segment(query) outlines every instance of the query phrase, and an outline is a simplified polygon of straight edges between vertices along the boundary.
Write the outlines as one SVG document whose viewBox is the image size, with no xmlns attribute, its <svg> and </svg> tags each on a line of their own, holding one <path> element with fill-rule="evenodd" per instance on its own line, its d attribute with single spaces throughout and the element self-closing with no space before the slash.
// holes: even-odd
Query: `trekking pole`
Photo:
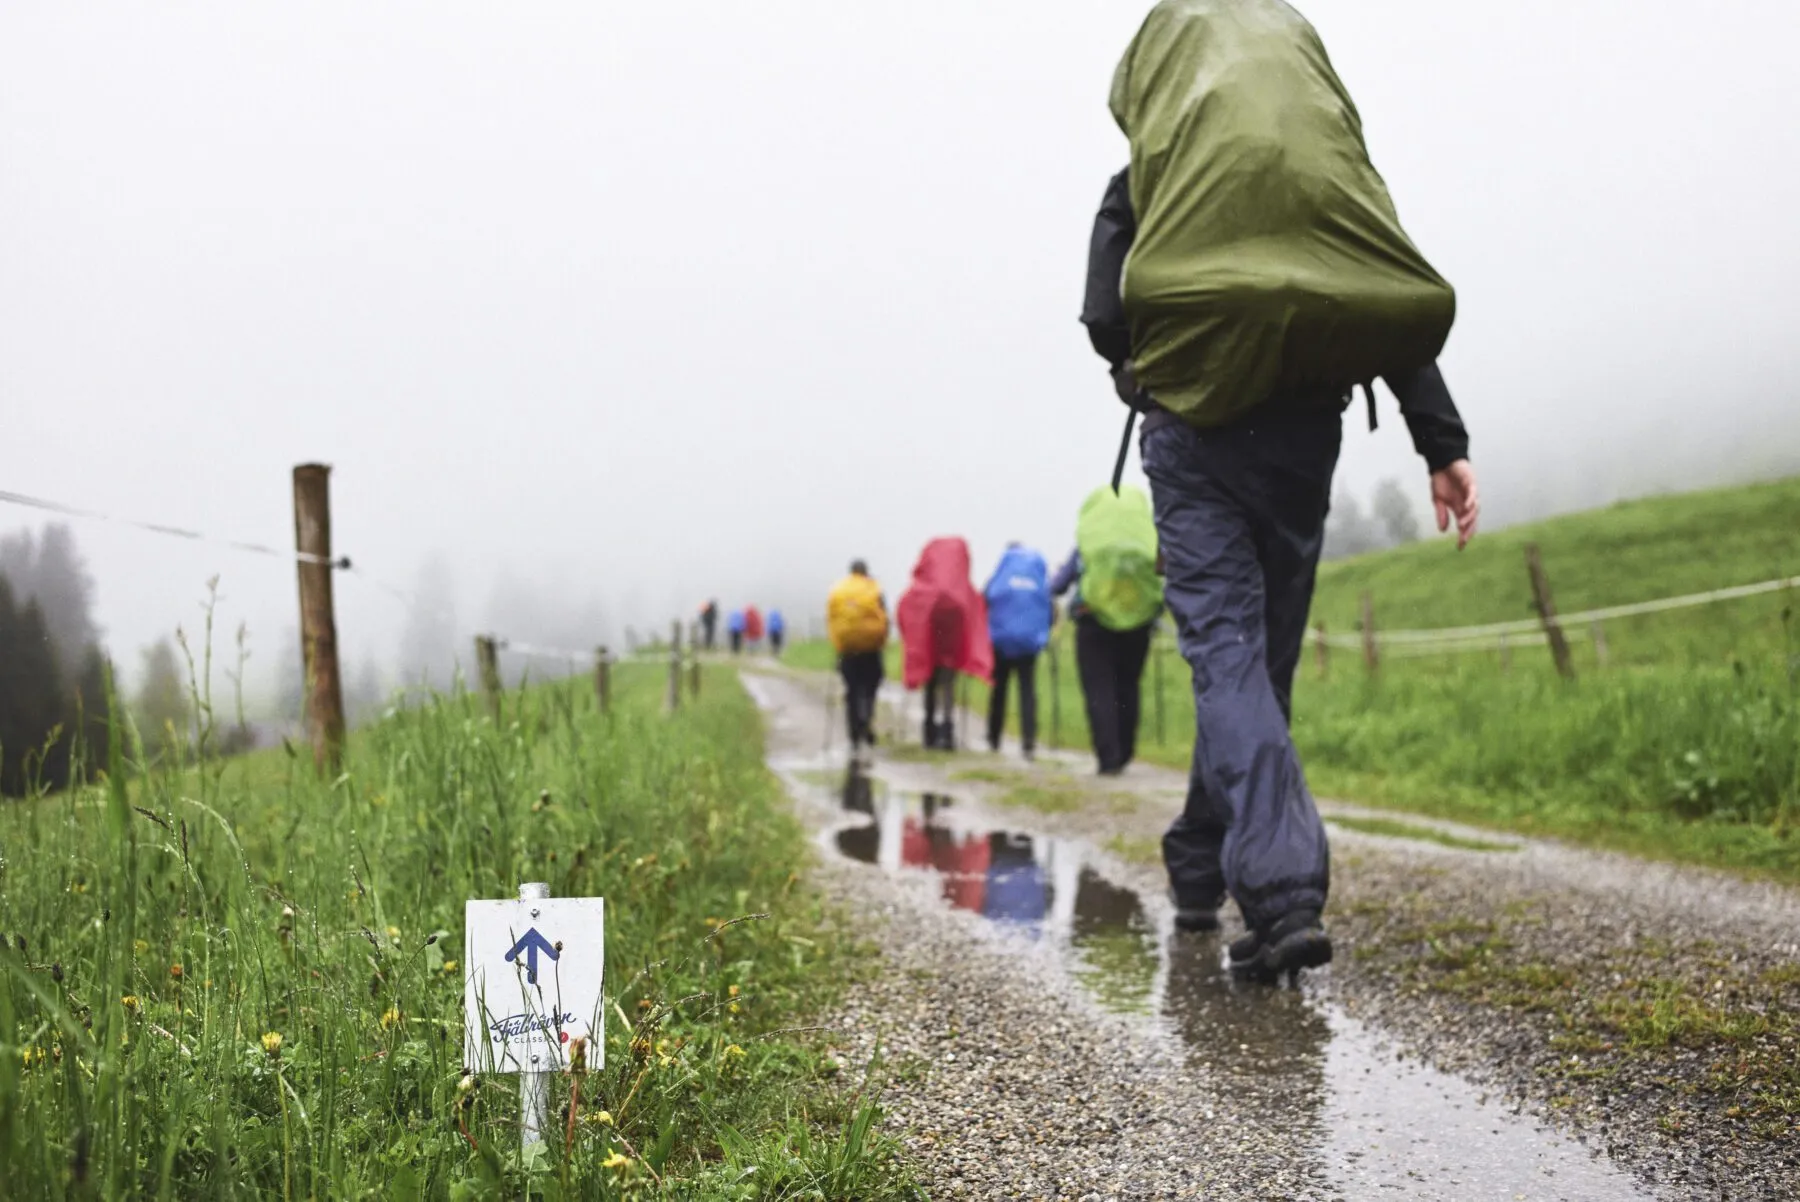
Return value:
<svg viewBox="0 0 1800 1202">
<path fill-rule="evenodd" d="M 1129 409 L 1112 479 L 1112 488 L 1116 497 L 1120 494 L 1122 479 L 1129 453 L 1131 438 L 1138 414 L 1136 409 Z"/>
</svg>

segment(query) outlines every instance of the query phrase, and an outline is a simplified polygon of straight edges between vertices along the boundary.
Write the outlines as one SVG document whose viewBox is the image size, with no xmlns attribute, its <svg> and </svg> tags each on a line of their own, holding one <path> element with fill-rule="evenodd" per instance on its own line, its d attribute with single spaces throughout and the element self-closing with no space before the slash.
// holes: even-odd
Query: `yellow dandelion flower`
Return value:
<svg viewBox="0 0 1800 1202">
<path fill-rule="evenodd" d="M 724 1055 L 728 1057 L 743 1057 L 747 1054 L 739 1045 L 733 1044 L 728 1046 L 724 1051 Z"/>
<path fill-rule="evenodd" d="M 740 1013 L 741 1006 L 735 1001 L 730 1003 L 727 1008 L 729 1013 L 734 1014 Z"/>
<path fill-rule="evenodd" d="M 602 1110 L 596 1112 L 592 1112 L 587 1116 L 589 1121 L 597 1125 L 611 1127 L 614 1123 L 614 1119 L 610 1111 Z"/>
<path fill-rule="evenodd" d="M 615 1169 L 627 1167 L 632 1163 L 630 1158 L 623 1155 L 615 1150 L 608 1155 L 602 1163 L 603 1167 Z"/>
<path fill-rule="evenodd" d="M 279 1057 L 283 1044 L 283 1035 L 278 1032 L 271 1031 L 264 1033 L 261 1037 L 261 1044 L 264 1051 L 269 1057 Z"/>
<path fill-rule="evenodd" d="M 444 963 L 442 971 L 447 974 L 456 973 L 458 966 L 458 962 L 454 960 L 448 960 Z"/>
<path fill-rule="evenodd" d="M 740 987 L 736 984 L 731 984 L 728 988 L 728 996 L 735 998 L 739 996 L 740 992 Z"/>
<path fill-rule="evenodd" d="M 386 932 L 390 938 L 398 940 L 401 935 L 400 929 L 396 926 L 391 925 L 386 928 Z"/>
<path fill-rule="evenodd" d="M 141 1006 L 141 1000 L 136 994 L 127 994 L 122 997 L 121 1003 L 127 1011 L 137 1012 Z"/>
<path fill-rule="evenodd" d="M 402 1019 L 401 1012 L 397 1006 L 392 1006 L 383 1013 L 380 1019 L 380 1024 L 383 1030 L 390 1030 L 401 1023 Z"/>
</svg>

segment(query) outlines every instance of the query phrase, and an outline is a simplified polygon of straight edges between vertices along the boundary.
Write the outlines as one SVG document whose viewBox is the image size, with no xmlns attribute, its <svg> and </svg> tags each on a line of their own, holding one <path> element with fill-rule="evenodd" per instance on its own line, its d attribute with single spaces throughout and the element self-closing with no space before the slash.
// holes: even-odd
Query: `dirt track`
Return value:
<svg viewBox="0 0 1800 1202">
<path fill-rule="evenodd" d="M 1632 997 L 1640 978 L 1690 986 L 1710 1004 L 1792 975 L 1800 898 L 1779 888 L 1412 819 L 1416 826 L 1483 849 L 1334 829 L 1334 899 L 1328 917 L 1341 954 L 1298 992 L 1235 988 L 1221 968 L 1219 940 L 1173 934 L 1154 843 L 1186 788 L 1180 774 L 1139 765 L 1122 779 L 1097 781 L 1082 757 L 970 754 L 928 758 L 888 742 L 865 774 L 846 778 L 844 742 L 825 677 L 775 670 L 746 672 L 745 683 L 769 717 L 771 762 L 785 777 L 826 853 L 820 875 L 885 950 L 890 972 L 859 990 L 843 1020 L 851 1062 L 883 1046 L 889 1105 L 942 1196 L 1050 1197 L 1781 1198 L 1800 1193 L 1793 1120 L 1748 1107 L 1717 1089 L 1718 1056 L 1677 1046 L 1649 1050 L 1606 1038 L 1619 1006 L 1582 1014 L 1583 1000 Z M 904 703 L 884 695 L 883 734 L 899 734 Z M 1367 813 L 1328 804 L 1333 823 Z"/>
</svg>

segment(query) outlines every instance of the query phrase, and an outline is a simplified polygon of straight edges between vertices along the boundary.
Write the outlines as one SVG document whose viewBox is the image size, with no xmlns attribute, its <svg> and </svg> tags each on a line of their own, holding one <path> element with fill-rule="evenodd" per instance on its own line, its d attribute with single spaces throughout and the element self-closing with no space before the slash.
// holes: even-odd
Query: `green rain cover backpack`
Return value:
<svg viewBox="0 0 1800 1202">
<path fill-rule="evenodd" d="M 1285 387 L 1348 387 L 1436 361 L 1455 318 L 1455 293 L 1405 235 L 1386 186 L 1369 160 L 1359 115 L 1311 24 L 1282 0 L 1163 0 L 1150 13 L 1116 70 L 1109 107 L 1130 143 L 1130 197 L 1138 228 L 1121 285 L 1137 380 L 1160 404 L 1200 428 L 1226 423 Z"/>
<path fill-rule="evenodd" d="M 1107 629 L 1121 631 L 1139 628 L 1155 618 L 1162 605 L 1162 582 L 1156 571 L 1158 543 L 1149 497 L 1136 486 L 1126 486 L 1117 493 L 1106 485 L 1087 496 L 1077 522 L 1077 548 L 1082 560 L 1081 599 L 1098 622 Z"/>
</svg>

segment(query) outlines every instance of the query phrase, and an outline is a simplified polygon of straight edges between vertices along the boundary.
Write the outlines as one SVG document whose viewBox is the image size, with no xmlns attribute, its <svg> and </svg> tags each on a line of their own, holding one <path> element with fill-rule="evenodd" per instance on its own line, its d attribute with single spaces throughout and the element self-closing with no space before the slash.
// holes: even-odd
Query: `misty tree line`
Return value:
<svg viewBox="0 0 1800 1202">
<path fill-rule="evenodd" d="M 59 789 L 104 763 L 108 739 L 108 675 L 111 666 L 93 615 L 94 584 L 67 525 L 47 525 L 40 534 L 26 530 L 0 538 L 0 796 L 22 796 L 38 788 Z M 188 746 L 195 736 L 189 669 L 173 641 L 166 637 L 144 650 L 136 695 L 122 699 L 130 709 L 146 754 L 156 756 Z M 214 748 L 225 755 L 249 746 L 253 740 L 242 720 L 233 720 L 218 733 Z"/>
<path fill-rule="evenodd" d="M 0 795 L 21 795 L 36 781 L 54 788 L 67 784 L 75 771 L 78 743 L 103 748 L 106 742 L 105 657 L 91 613 L 93 587 L 67 526 L 49 526 L 40 536 L 26 532 L 0 538 Z"/>
<path fill-rule="evenodd" d="M 1391 477 L 1378 482 L 1366 509 L 1348 489 L 1340 489 L 1332 504 L 1325 529 L 1323 557 L 1328 559 L 1360 554 L 1417 541 L 1423 535 L 1423 526 L 1412 496 L 1399 480 Z"/>
</svg>

